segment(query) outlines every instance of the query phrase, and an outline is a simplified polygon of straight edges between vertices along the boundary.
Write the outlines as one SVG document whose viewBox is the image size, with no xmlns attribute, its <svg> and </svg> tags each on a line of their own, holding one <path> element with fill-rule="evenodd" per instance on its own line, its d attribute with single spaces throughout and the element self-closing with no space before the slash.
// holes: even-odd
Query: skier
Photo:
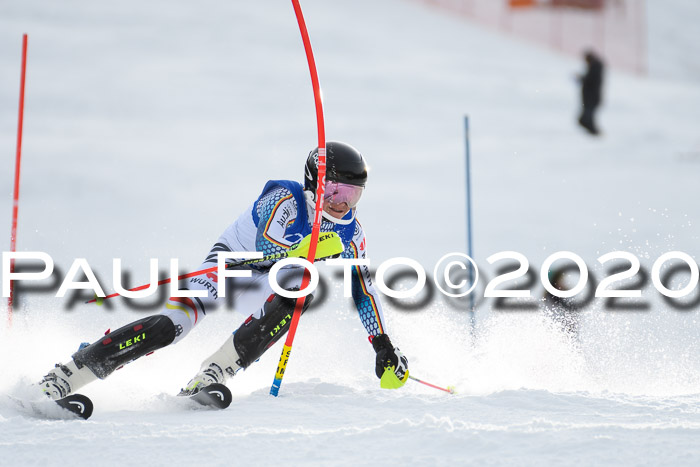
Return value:
<svg viewBox="0 0 700 467">
<path fill-rule="evenodd" d="M 218 277 L 214 272 L 190 278 L 187 289 L 200 292 L 203 296 L 194 298 L 170 297 L 163 312 L 131 323 L 106 335 L 90 345 L 83 344 L 66 364 L 59 364 L 47 374 L 39 384 L 46 395 L 55 400 L 64 398 L 95 379 L 104 379 L 123 365 L 163 347 L 179 342 L 218 304 Z M 317 180 L 318 147 L 309 154 L 306 162 L 304 184 L 287 180 L 270 180 L 265 186 L 260 196 L 223 233 L 210 251 L 201 268 L 206 269 L 216 265 L 218 252 L 259 251 L 266 255 L 288 251 L 310 235 L 314 211 Z M 209 384 L 220 383 L 249 366 L 288 331 L 296 299 L 286 298 L 273 292 L 268 280 L 270 261 L 250 265 L 252 278 L 235 278 L 237 289 L 236 304 L 239 309 L 255 310 L 233 333 L 216 352 L 203 361 L 200 370 L 181 391 L 180 395 L 193 396 Z M 356 218 L 356 206 L 362 194 L 367 178 L 367 166 L 364 158 L 353 146 L 339 142 L 327 142 L 327 169 L 321 232 L 336 232 L 343 242 L 342 258 L 366 258 L 365 233 Z M 375 372 L 380 379 L 387 371 L 396 375 L 396 386 L 401 386 L 408 378 L 407 359 L 391 342 L 386 331 L 380 302 L 366 266 L 355 266 L 352 273 L 352 294 L 361 321 L 369 335 L 369 339 L 376 353 Z M 303 267 L 283 267 L 278 274 L 279 284 L 287 282 L 290 290 L 300 289 Z M 307 309 L 313 297 L 308 295 L 302 309 Z"/>
</svg>

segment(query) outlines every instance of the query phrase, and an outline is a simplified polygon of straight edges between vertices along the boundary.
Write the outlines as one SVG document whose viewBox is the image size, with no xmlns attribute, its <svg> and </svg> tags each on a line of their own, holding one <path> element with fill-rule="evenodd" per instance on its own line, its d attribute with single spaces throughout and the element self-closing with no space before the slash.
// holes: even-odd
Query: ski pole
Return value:
<svg viewBox="0 0 700 467">
<path fill-rule="evenodd" d="M 244 260 L 237 262 L 227 264 L 225 269 L 232 269 L 238 267 L 265 261 L 279 259 L 283 259 L 287 257 L 287 252 L 284 252 L 257 259 Z M 217 271 L 218 269 L 218 265 L 210 268 L 199 270 L 181 275 L 176 278 L 177 281 L 188 278 Z M 101 303 L 104 300 L 119 296 L 119 293 L 113 293 L 104 297 L 97 297 L 85 302 L 87 304 L 95 302 Z M 132 291 L 139 291 L 147 288 L 151 286 L 151 284 L 146 284 L 127 290 Z M 157 282 L 157 286 L 163 285 L 171 282 L 174 278 L 168 278 Z"/>
<path fill-rule="evenodd" d="M 307 255 L 310 249 L 311 236 L 307 236 L 301 241 L 293 245 L 287 250 L 280 253 L 268 255 L 261 258 L 244 260 L 227 264 L 225 269 L 229 270 L 234 268 L 267 261 L 278 261 L 290 257 L 303 257 Z M 327 232 L 320 235 L 317 242 L 318 254 L 316 260 L 321 261 L 330 257 L 334 257 L 342 253 L 343 247 L 342 241 L 337 233 L 333 232 Z M 213 267 L 192 272 L 178 276 L 176 280 L 180 280 L 217 271 L 218 265 Z M 117 292 L 104 297 L 97 297 L 85 302 L 89 303 L 97 302 L 99 304 L 104 300 L 118 296 Z M 145 289 L 151 286 L 151 284 L 146 284 L 128 290 L 131 291 L 137 291 Z M 171 282 L 173 278 L 168 278 L 160 281 L 155 285 L 159 286 Z"/>
<path fill-rule="evenodd" d="M 409 375 L 409 379 L 413 380 L 419 383 L 423 384 L 432 388 L 447 392 L 451 394 L 455 394 L 455 388 L 451 386 L 446 387 L 448 388 L 443 388 L 424 381 Z"/>
</svg>

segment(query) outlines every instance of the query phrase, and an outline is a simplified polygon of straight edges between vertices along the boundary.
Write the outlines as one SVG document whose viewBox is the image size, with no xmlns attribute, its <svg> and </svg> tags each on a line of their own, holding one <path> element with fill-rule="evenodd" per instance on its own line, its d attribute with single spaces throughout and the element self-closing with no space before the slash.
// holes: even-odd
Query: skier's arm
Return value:
<svg viewBox="0 0 700 467">
<path fill-rule="evenodd" d="M 386 333 L 382 309 L 377 292 L 373 284 L 368 266 L 354 266 L 351 271 L 351 284 L 352 296 L 362 323 L 367 332 L 371 336 L 375 336 Z M 359 235 L 355 236 L 343 254 L 344 258 L 366 258 L 365 241 L 364 233 L 360 231 Z"/>
<path fill-rule="evenodd" d="M 408 361 L 401 351 L 392 344 L 387 333 L 378 294 L 372 281 L 368 266 L 355 266 L 352 270 L 352 294 L 362 323 L 369 335 L 369 339 L 376 353 L 375 372 L 382 381 L 382 387 L 391 388 L 397 388 L 403 386 L 408 378 Z M 343 256 L 347 258 L 366 258 L 366 241 L 364 233 L 360 225 Z M 386 373 L 390 374 L 391 378 L 383 377 Z"/>
<path fill-rule="evenodd" d="M 255 249 L 264 255 L 268 255 L 280 253 L 286 250 L 299 239 L 292 241 L 285 237 L 285 232 L 288 226 L 296 219 L 297 213 L 297 207 L 291 192 L 284 188 L 279 187 L 272 190 L 262 197 L 256 204 L 255 208 L 259 217 L 255 242 Z"/>
</svg>

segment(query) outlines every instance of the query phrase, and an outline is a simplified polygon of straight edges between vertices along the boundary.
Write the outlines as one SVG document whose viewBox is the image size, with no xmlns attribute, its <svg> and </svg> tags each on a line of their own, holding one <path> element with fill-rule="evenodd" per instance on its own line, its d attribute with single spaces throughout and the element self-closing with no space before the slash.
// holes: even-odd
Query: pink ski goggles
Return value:
<svg viewBox="0 0 700 467">
<path fill-rule="evenodd" d="M 354 208 L 359 201 L 363 192 L 364 187 L 332 181 L 326 181 L 324 197 L 324 202 L 329 202 L 335 204 L 339 204 L 345 202 L 350 208 Z"/>
</svg>

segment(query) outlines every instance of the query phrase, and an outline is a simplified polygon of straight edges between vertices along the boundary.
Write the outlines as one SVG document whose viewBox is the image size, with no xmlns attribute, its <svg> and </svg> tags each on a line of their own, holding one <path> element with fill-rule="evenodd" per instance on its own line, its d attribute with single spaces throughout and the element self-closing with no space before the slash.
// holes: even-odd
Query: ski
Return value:
<svg viewBox="0 0 700 467">
<path fill-rule="evenodd" d="M 92 415 L 93 409 L 93 403 L 88 397 L 81 394 L 71 394 L 64 398 L 54 401 L 62 408 L 71 412 L 81 418 L 87 420 Z"/>
<path fill-rule="evenodd" d="M 188 397 L 191 399 L 205 406 L 221 409 L 227 408 L 232 403 L 232 395 L 229 389 L 225 385 L 216 383 L 203 387 L 198 393 Z"/>
<path fill-rule="evenodd" d="M 93 403 L 88 397 L 81 394 L 73 394 L 58 400 L 53 400 L 49 398 L 44 398 L 37 400 L 31 400 L 23 399 L 10 395 L 4 396 L 20 410 L 34 416 L 49 419 L 73 419 L 77 417 L 87 420 L 92 415 L 93 409 Z"/>
</svg>

